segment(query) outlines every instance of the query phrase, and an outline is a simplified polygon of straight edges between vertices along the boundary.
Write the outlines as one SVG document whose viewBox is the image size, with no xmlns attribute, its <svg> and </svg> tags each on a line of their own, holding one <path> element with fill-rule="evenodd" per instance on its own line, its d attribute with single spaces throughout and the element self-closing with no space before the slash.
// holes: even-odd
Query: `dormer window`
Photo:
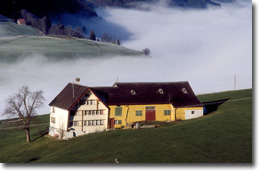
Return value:
<svg viewBox="0 0 260 173">
<path fill-rule="evenodd" d="M 158 91 L 160 94 L 164 94 L 164 93 L 163 89 L 159 88 L 161 89 L 158 89 Z"/>
<path fill-rule="evenodd" d="M 136 91 L 135 90 L 131 90 L 130 92 L 132 95 L 136 95 Z"/>
<path fill-rule="evenodd" d="M 182 92 L 185 94 L 189 93 L 188 92 L 186 88 L 182 88 Z"/>
</svg>

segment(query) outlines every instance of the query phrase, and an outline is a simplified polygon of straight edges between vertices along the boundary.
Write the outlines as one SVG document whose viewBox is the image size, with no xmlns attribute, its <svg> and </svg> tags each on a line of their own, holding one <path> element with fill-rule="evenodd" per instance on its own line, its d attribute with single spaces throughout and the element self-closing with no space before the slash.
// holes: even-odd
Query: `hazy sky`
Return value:
<svg viewBox="0 0 260 173">
<path fill-rule="evenodd" d="M 46 105 L 39 113 L 49 113 L 48 104 L 65 86 L 68 82 L 72 82 L 77 77 L 81 77 L 81 85 L 94 86 L 112 86 L 118 76 L 119 82 L 157 82 L 188 81 L 196 94 L 230 90 L 234 89 L 234 76 L 236 73 L 237 79 L 237 89 L 252 88 L 252 3 L 246 3 L 226 4 L 219 8 L 210 8 L 206 10 L 182 10 L 167 8 L 163 3 L 152 6 L 146 6 L 149 10 L 144 11 L 129 9 L 117 9 L 107 8 L 102 13 L 105 20 L 119 26 L 129 33 L 131 33 L 129 39 L 122 42 L 122 46 L 137 50 L 141 50 L 147 47 L 151 50 L 151 58 L 115 57 L 105 59 L 87 60 L 83 58 L 74 61 L 50 62 L 40 55 L 36 55 L 29 57 L 15 64 L 0 64 L 0 92 L 1 96 L 0 113 L 2 113 L 5 98 L 15 92 L 20 87 L 25 84 L 29 85 L 32 90 L 37 90 L 41 89 L 45 91 Z"/>
</svg>

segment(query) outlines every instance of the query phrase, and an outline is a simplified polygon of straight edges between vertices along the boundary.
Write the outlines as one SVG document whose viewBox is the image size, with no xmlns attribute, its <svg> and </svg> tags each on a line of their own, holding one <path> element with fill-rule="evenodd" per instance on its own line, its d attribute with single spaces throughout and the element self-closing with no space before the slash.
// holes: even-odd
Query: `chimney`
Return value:
<svg viewBox="0 0 260 173">
<path fill-rule="evenodd" d="M 80 78 L 76 78 L 75 81 L 76 81 L 75 84 L 79 85 L 80 83 Z"/>
</svg>

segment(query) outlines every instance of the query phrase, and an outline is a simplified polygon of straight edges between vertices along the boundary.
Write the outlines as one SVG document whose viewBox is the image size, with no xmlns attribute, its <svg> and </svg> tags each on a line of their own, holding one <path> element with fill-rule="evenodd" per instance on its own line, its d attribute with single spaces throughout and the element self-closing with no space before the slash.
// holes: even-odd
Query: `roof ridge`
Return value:
<svg viewBox="0 0 260 173">
<path fill-rule="evenodd" d="M 159 83 L 157 84 L 162 84 L 166 83 L 164 84 L 171 83 L 188 83 L 188 81 L 180 81 L 176 82 L 116 82 L 113 84 L 152 84 L 150 83 L 154 84 Z"/>
</svg>

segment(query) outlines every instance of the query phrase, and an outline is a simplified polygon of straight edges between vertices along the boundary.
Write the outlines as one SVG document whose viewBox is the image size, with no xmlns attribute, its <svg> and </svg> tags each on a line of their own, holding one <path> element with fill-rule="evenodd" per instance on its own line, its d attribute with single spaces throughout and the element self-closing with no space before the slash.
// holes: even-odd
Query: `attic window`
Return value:
<svg viewBox="0 0 260 173">
<path fill-rule="evenodd" d="M 188 92 L 186 88 L 182 88 L 182 92 L 185 94 L 189 93 Z"/>
<path fill-rule="evenodd" d="M 135 90 L 131 90 L 130 92 L 132 95 L 136 95 L 136 91 Z"/>
<path fill-rule="evenodd" d="M 161 94 L 164 94 L 163 88 L 162 90 L 161 88 L 157 91 Z"/>
</svg>

